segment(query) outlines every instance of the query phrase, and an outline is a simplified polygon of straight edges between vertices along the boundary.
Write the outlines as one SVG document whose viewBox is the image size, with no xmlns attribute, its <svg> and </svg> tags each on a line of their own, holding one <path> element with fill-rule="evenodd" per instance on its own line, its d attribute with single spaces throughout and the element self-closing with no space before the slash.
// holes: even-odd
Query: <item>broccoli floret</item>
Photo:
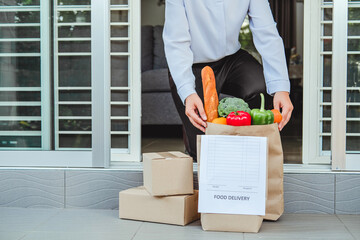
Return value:
<svg viewBox="0 0 360 240">
<path fill-rule="evenodd" d="M 250 113 L 250 109 L 248 105 L 244 100 L 240 98 L 230 97 L 225 97 L 227 98 L 223 98 L 219 103 L 218 108 L 218 112 L 219 116 L 224 117 L 225 117 L 232 112 L 238 111 L 242 111 Z"/>
</svg>

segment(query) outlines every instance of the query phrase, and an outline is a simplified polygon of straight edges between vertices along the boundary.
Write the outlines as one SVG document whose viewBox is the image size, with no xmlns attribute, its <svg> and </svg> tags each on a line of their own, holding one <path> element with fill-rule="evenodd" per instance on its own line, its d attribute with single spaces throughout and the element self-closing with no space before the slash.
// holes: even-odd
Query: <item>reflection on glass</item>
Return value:
<svg viewBox="0 0 360 240">
<path fill-rule="evenodd" d="M 41 107 L 39 106 L 0 106 L 0 116 L 41 116 Z"/>
<path fill-rule="evenodd" d="M 115 11 L 111 11 L 111 22 L 128 22 L 128 11 L 124 10 L 119 10 Z"/>
<path fill-rule="evenodd" d="M 348 9 L 348 20 L 360 20 L 360 8 L 350 7 Z"/>
<path fill-rule="evenodd" d="M 331 121 L 322 121 L 322 132 L 325 133 L 330 133 L 331 131 Z"/>
<path fill-rule="evenodd" d="M 91 56 L 59 56 L 59 86 L 91 86 Z"/>
<path fill-rule="evenodd" d="M 324 55 L 323 58 L 323 87 L 331 87 L 332 75 L 331 71 L 332 67 L 332 56 L 330 55 Z"/>
<path fill-rule="evenodd" d="M 322 151 L 330 151 L 331 147 L 331 137 L 329 136 L 323 136 L 322 139 Z"/>
<path fill-rule="evenodd" d="M 359 36 L 360 34 L 360 23 L 348 23 L 348 36 Z"/>
<path fill-rule="evenodd" d="M 111 120 L 111 131 L 128 131 L 128 120 Z"/>
<path fill-rule="evenodd" d="M 111 91 L 111 101 L 129 101 L 128 96 L 128 91 L 113 91 L 115 90 Z"/>
<path fill-rule="evenodd" d="M 111 44 L 111 52 L 127 52 L 129 51 L 128 46 L 128 41 L 112 41 Z"/>
<path fill-rule="evenodd" d="M 111 5 L 127 5 L 128 4 L 128 0 L 111 0 Z"/>
<path fill-rule="evenodd" d="M 91 148 L 91 135 L 89 134 L 60 134 L 59 137 L 59 144 L 60 148 Z"/>
<path fill-rule="evenodd" d="M 59 116 L 91 116 L 91 105 L 60 105 L 59 108 Z"/>
<path fill-rule="evenodd" d="M 359 104 L 360 100 L 360 91 L 358 90 L 348 90 L 347 93 L 347 102 L 358 102 Z"/>
<path fill-rule="evenodd" d="M 87 23 L 91 22 L 91 12 L 89 11 L 79 11 L 76 10 L 72 11 L 59 11 L 58 14 L 58 22 L 61 23 L 82 23 L 87 22 Z"/>
<path fill-rule="evenodd" d="M 323 102 L 331 102 L 331 91 L 329 90 L 324 90 L 323 93 Z"/>
<path fill-rule="evenodd" d="M 91 0 L 58 0 L 58 5 L 89 5 L 91 4 Z"/>
<path fill-rule="evenodd" d="M 37 42 L 0 42 L 0 53 L 40 53 L 40 43 L 39 41 Z"/>
<path fill-rule="evenodd" d="M 62 131 L 91 131 L 91 120 L 87 120 L 71 119 L 72 120 L 69 119 L 65 120 L 59 120 L 59 130 Z"/>
<path fill-rule="evenodd" d="M 41 131 L 41 121 L 0 121 L 0 131 Z"/>
<path fill-rule="evenodd" d="M 111 37 L 128 37 L 129 35 L 129 30 L 128 26 L 111 26 Z"/>
<path fill-rule="evenodd" d="M 1 27 L 0 30 L 0 38 L 40 38 L 40 27 Z"/>
<path fill-rule="evenodd" d="M 347 106 L 347 112 L 346 116 L 349 118 L 360 118 L 360 106 Z"/>
<path fill-rule="evenodd" d="M 350 87 L 360 87 L 360 55 L 356 55 L 352 54 L 353 55 L 348 55 L 347 75 L 347 86 Z"/>
<path fill-rule="evenodd" d="M 111 148 L 128 148 L 129 146 L 128 144 L 129 140 L 129 136 L 127 135 L 113 135 L 115 134 L 111 135 Z"/>
<path fill-rule="evenodd" d="M 323 36 L 332 36 L 332 24 L 323 24 Z"/>
<path fill-rule="evenodd" d="M 89 26 L 62 26 L 58 28 L 58 34 L 59 38 L 70 38 L 87 37 L 91 37 L 91 27 Z"/>
<path fill-rule="evenodd" d="M 0 57 L 0 87 L 40 87 L 40 57 Z"/>
<path fill-rule="evenodd" d="M 40 0 L 0 0 L 0 6 L 31 6 L 40 5 Z"/>
<path fill-rule="evenodd" d="M 331 106 L 322 106 L 322 116 L 323 118 L 327 118 L 331 117 Z"/>
<path fill-rule="evenodd" d="M 111 106 L 111 116 L 128 116 L 128 106 L 126 105 L 115 105 Z"/>
<path fill-rule="evenodd" d="M 17 91 L 19 92 L 13 91 L 0 91 L 0 101 L 6 101 L 10 102 L 19 101 L 41 101 L 41 93 L 38 91 Z"/>
<path fill-rule="evenodd" d="M 91 93 L 90 91 L 78 90 L 74 91 L 62 90 L 59 93 L 59 100 L 62 101 L 91 101 Z"/>
<path fill-rule="evenodd" d="M 349 133 L 360 133 L 360 121 L 347 121 L 346 128 L 346 132 Z"/>
<path fill-rule="evenodd" d="M 128 61 L 129 61 L 127 56 L 112 56 L 111 59 L 111 86 L 115 87 L 127 87 L 129 86 L 128 79 Z"/>
<path fill-rule="evenodd" d="M 0 148 L 40 148 L 41 146 L 41 136 L 0 136 Z"/>
<path fill-rule="evenodd" d="M 323 42 L 323 51 L 332 51 L 332 39 L 324 39 Z"/>
<path fill-rule="evenodd" d="M 0 23 L 40 23 L 40 12 L 38 11 L 21 11 L 17 12 L 0 12 Z"/>
<path fill-rule="evenodd" d="M 358 136 L 347 136 L 346 139 L 346 151 L 360 151 L 360 137 Z"/>
<path fill-rule="evenodd" d="M 332 8 L 325 8 L 323 12 L 324 16 L 323 14 L 323 20 L 328 21 L 332 20 Z"/>
<path fill-rule="evenodd" d="M 91 42 L 89 41 L 73 41 L 75 42 L 67 41 L 59 41 L 59 46 L 58 44 L 59 52 L 91 52 Z"/>
<path fill-rule="evenodd" d="M 348 51 L 360 51 L 360 39 L 348 39 Z"/>
</svg>

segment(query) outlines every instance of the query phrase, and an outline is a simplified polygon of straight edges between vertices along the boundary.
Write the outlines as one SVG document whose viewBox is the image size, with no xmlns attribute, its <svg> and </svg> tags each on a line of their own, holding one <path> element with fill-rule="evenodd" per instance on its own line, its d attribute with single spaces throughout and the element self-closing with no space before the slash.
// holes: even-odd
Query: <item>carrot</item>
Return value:
<svg viewBox="0 0 360 240">
<path fill-rule="evenodd" d="M 218 117 L 218 103 L 219 105 L 218 97 L 216 89 L 216 85 L 214 73 L 211 67 L 207 66 L 202 69 L 201 74 L 203 86 L 204 100 L 204 107 L 208 122 L 212 122 L 214 119 Z"/>
<path fill-rule="evenodd" d="M 274 109 L 270 110 L 273 112 L 274 116 L 274 123 L 280 123 L 282 119 L 282 116 L 280 112 L 278 111 L 280 110 Z"/>
</svg>

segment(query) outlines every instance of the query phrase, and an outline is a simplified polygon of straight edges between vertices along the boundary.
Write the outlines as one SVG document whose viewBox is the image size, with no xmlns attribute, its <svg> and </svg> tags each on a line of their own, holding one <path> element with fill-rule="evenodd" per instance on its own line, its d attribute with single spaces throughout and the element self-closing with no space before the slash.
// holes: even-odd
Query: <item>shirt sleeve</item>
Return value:
<svg viewBox="0 0 360 240">
<path fill-rule="evenodd" d="M 163 38 L 166 58 L 172 77 L 177 88 L 177 91 L 183 103 L 188 96 L 196 92 L 195 89 L 195 78 L 192 71 L 193 59 L 193 52 L 191 51 L 190 44 L 191 38 L 183 0 L 166 0 L 165 15 L 165 21 L 163 34 Z"/>
<path fill-rule="evenodd" d="M 250 0 L 249 11 L 248 13 L 250 22 L 250 28 L 252 32 L 255 46 L 262 58 L 265 80 L 266 80 L 267 92 L 271 95 L 279 91 L 285 91 L 290 92 L 290 84 L 286 62 L 283 42 L 281 37 L 280 37 L 274 21 L 268 0 Z"/>
</svg>

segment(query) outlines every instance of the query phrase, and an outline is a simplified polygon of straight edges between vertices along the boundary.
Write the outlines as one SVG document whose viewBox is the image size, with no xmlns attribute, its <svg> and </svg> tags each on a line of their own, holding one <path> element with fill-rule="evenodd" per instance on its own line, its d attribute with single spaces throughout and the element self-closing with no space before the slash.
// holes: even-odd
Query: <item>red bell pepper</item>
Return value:
<svg viewBox="0 0 360 240">
<path fill-rule="evenodd" d="M 251 125 L 251 117 L 249 113 L 242 111 L 235 111 L 237 112 L 232 112 L 228 115 L 226 119 L 228 125 L 238 126 L 242 126 Z"/>
</svg>

